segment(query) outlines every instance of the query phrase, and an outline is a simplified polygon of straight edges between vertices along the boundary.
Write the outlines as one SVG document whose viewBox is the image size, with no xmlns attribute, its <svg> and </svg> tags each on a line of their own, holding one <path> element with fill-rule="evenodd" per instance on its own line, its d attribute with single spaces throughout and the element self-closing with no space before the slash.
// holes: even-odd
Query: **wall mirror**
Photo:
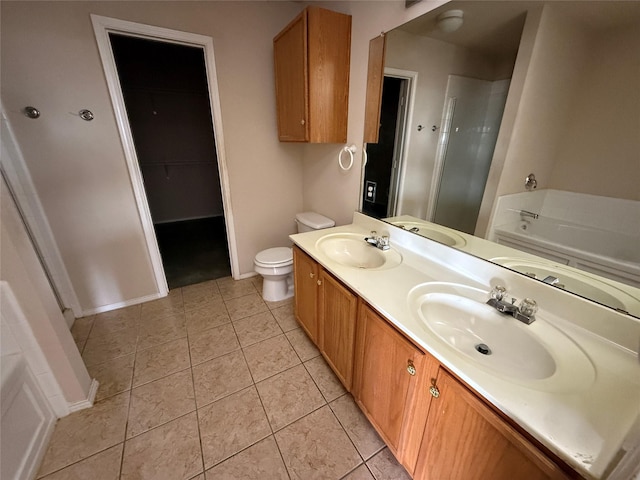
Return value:
<svg viewBox="0 0 640 480">
<path fill-rule="evenodd" d="M 547 2 L 507 1 L 452 1 L 371 41 L 365 132 L 367 159 L 363 164 L 360 203 L 362 212 L 526 275 L 640 318 L 640 88 L 640 35 L 640 1 Z"/>
</svg>

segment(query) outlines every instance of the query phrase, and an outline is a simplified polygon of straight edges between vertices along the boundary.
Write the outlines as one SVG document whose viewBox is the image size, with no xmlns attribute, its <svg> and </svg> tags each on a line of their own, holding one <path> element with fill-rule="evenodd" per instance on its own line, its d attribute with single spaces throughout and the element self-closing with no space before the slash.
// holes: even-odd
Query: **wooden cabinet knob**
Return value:
<svg viewBox="0 0 640 480">
<path fill-rule="evenodd" d="M 407 365 L 407 371 L 411 376 L 415 376 L 416 374 L 416 370 L 412 360 L 410 359 L 409 358 Z"/>
<path fill-rule="evenodd" d="M 305 121 L 303 118 L 300 122 L 301 125 L 305 125 Z"/>
</svg>

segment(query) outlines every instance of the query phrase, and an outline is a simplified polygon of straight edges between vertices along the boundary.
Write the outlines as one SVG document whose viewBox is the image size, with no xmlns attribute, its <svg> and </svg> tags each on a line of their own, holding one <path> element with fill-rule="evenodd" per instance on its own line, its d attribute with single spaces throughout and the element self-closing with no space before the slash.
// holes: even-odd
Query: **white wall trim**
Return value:
<svg viewBox="0 0 640 480">
<path fill-rule="evenodd" d="M 69 403 L 68 406 L 69 413 L 92 407 L 96 396 L 99 385 L 99 383 L 96 379 L 92 379 L 92 381 L 87 397 L 87 399 L 72 403 Z"/>
<path fill-rule="evenodd" d="M 84 310 L 81 315 L 85 317 L 96 314 L 118 309 L 151 301 L 156 300 L 165 296 L 160 293 L 156 293 L 145 296 L 136 298 L 121 302 L 105 305 L 90 309 Z"/>
<path fill-rule="evenodd" d="M 204 53 L 215 138 L 218 164 L 221 186 L 232 275 L 236 278 L 239 271 L 233 214 L 231 204 L 230 189 L 224 144 L 221 109 L 219 96 L 212 37 L 131 22 L 92 14 L 91 19 L 105 75 L 128 168 L 134 194 L 155 279 L 157 290 L 161 297 L 167 295 L 168 288 L 143 182 L 142 175 L 134 145 L 115 62 L 108 35 L 110 32 L 203 48 Z"/>
<path fill-rule="evenodd" d="M 75 317 L 80 317 L 82 313 L 81 307 L 59 249 L 46 216 L 22 153 L 13 133 L 11 126 L 6 116 L 4 107 L 0 104 L 2 126 L 0 162 L 7 181 L 18 197 L 15 199 L 25 216 L 24 221 L 33 235 L 43 256 L 42 260 L 46 265 L 46 269 L 50 272 L 51 280 L 62 301 L 64 308 L 70 308 Z"/>
</svg>

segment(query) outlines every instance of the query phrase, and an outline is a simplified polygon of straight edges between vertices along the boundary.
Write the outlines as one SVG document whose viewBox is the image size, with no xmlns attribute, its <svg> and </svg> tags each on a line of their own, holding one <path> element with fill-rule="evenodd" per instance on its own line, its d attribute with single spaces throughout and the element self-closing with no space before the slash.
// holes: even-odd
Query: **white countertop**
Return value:
<svg viewBox="0 0 640 480">
<path fill-rule="evenodd" d="M 616 457 L 633 426 L 640 426 L 640 366 L 637 349 L 640 338 L 640 321 L 589 302 L 437 243 L 356 213 L 354 224 L 289 236 L 291 240 L 375 308 L 395 326 L 464 381 L 478 393 L 524 428 L 537 439 L 587 478 L 602 478 L 610 463 Z M 411 289 L 428 282 L 453 282 L 489 291 L 496 284 L 506 285 L 511 296 L 536 298 L 540 307 L 536 322 L 526 327 L 531 329 L 555 327 L 566 335 L 586 353 L 593 366 L 595 375 L 584 375 L 589 380 L 569 387 L 563 382 L 561 369 L 551 377 L 540 381 L 517 381 L 477 364 L 448 345 L 425 326 L 408 301 Z M 360 269 L 341 265 L 332 260 L 316 247 L 318 240 L 332 233 L 356 233 L 366 237 L 374 228 L 379 234 L 391 232 L 391 246 L 402 255 L 402 264 L 388 269 Z M 554 352 L 560 360 L 563 352 Z"/>
</svg>

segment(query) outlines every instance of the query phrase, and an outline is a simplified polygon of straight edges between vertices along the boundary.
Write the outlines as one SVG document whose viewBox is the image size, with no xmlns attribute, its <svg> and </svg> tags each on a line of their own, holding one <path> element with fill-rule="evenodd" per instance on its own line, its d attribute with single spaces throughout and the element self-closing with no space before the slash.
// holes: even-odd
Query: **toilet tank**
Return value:
<svg viewBox="0 0 640 480">
<path fill-rule="evenodd" d="M 333 227 L 336 223 L 329 218 L 314 212 L 305 212 L 296 214 L 297 233 L 302 233 L 321 229 Z"/>
</svg>

